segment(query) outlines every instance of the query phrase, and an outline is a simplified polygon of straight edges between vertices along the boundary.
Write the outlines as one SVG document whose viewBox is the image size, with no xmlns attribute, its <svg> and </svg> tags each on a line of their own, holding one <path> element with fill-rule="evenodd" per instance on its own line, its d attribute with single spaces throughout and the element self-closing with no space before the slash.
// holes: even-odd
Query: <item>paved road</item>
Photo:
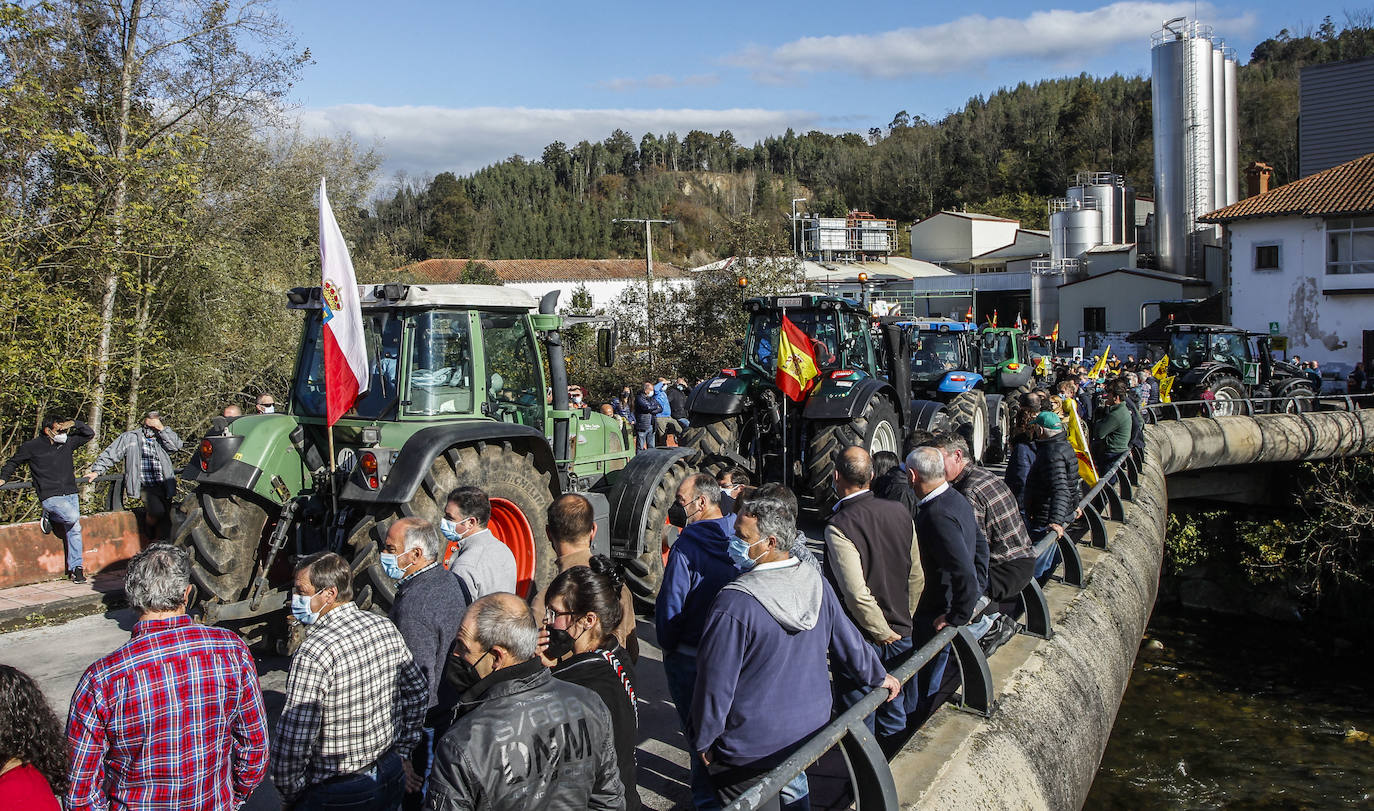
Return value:
<svg viewBox="0 0 1374 811">
<path fill-rule="evenodd" d="M 70 699 L 85 668 L 93 661 L 127 641 L 135 619 L 128 608 L 73 620 L 64 624 L 0 634 L 0 663 L 16 666 L 36 679 L 59 717 L 65 719 Z M 661 666 L 661 654 L 654 645 L 653 622 L 640 619 L 641 656 L 637 682 L 641 741 L 638 758 L 640 791 L 646 807 L 660 811 L 690 807 L 685 786 L 688 762 L 676 712 L 668 697 Z M 274 729 L 283 705 L 288 659 L 274 656 L 258 659 L 260 681 L 271 725 Z M 280 800 L 269 778 L 244 807 L 250 811 L 273 811 L 280 808 Z"/>
</svg>

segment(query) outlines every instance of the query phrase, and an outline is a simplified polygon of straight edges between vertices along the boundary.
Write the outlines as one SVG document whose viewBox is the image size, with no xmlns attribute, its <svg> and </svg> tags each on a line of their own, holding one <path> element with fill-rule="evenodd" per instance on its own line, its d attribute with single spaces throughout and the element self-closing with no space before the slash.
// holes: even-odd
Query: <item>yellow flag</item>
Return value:
<svg viewBox="0 0 1374 811">
<path fill-rule="evenodd" d="M 1105 367 L 1110 351 L 1110 345 L 1107 345 L 1090 372 L 1089 377 L 1095 379 L 1101 375 Z"/>
<path fill-rule="evenodd" d="M 1098 477 L 1090 454 L 1086 435 L 1082 421 L 1076 412 L 1076 404 L 1073 398 L 1067 397 L 1062 399 L 1062 406 L 1066 415 L 1065 424 L 1068 440 L 1073 448 L 1078 461 L 1079 476 L 1091 487 L 1097 483 Z"/>
<path fill-rule="evenodd" d="M 1167 377 L 1168 363 L 1169 359 L 1167 353 L 1151 368 L 1150 375 L 1159 380 L 1163 380 L 1166 375 Z"/>
<path fill-rule="evenodd" d="M 1171 403 L 1170 391 L 1176 376 L 1169 375 L 1161 379 L 1159 387 L 1161 402 L 1166 403 Z"/>
</svg>

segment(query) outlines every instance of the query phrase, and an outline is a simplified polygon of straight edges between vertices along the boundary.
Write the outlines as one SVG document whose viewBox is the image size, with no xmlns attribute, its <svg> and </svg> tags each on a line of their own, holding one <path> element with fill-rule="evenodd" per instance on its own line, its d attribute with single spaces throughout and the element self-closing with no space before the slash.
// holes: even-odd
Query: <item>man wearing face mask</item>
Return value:
<svg viewBox="0 0 1374 811">
<path fill-rule="evenodd" d="M 270 414 L 275 413 L 275 402 L 273 397 L 269 394 L 263 394 L 257 398 L 256 409 L 258 414 Z"/>
<path fill-rule="evenodd" d="M 855 683 L 871 689 L 887 689 L 889 702 L 901 694 L 897 679 L 887 674 L 878 656 L 845 614 L 831 586 L 815 568 L 804 565 L 790 553 L 797 540 L 795 512 L 784 498 L 754 495 L 745 500 L 729 544 L 729 555 L 742 574 L 723 588 L 711 606 L 701 638 L 698 671 L 688 737 L 695 758 L 708 767 L 722 803 L 733 800 L 762 775 L 786 759 L 805 740 L 831 720 L 830 666 L 841 668 Z M 760 808 L 806 808 L 808 798 L 799 780 L 788 785 L 779 796 Z"/>
<path fill-rule="evenodd" d="M 84 478 L 86 482 L 92 481 L 116 464 L 123 462 L 125 497 L 131 500 L 140 498 L 144 503 L 144 520 L 148 536 L 157 538 L 160 521 L 166 516 L 175 495 L 176 475 L 169 453 L 182 449 L 183 442 L 173 429 L 164 425 L 159 412 L 149 411 L 139 428 L 121 434 L 101 453 Z"/>
<path fill-rule="evenodd" d="M 286 701 L 271 748 L 271 776 L 288 809 L 299 803 L 318 809 L 369 807 L 396 808 L 407 785 L 418 787 L 420 781 L 407 758 L 420 740 L 428 693 L 427 685 L 404 640 L 390 620 L 359 608 L 352 600 L 352 573 L 349 563 L 336 553 L 326 552 L 310 556 L 297 565 L 291 604 L 292 615 L 311 630 L 293 657 L 286 687 Z"/>
<path fill-rule="evenodd" d="M 436 719 L 432 717 L 438 701 L 438 687 L 454 636 L 470 601 L 463 582 L 438 563 L 441 545 L 439 531 L 428 521 L 411 517 L 398 520 L 390 527 L 382 546 L 380 565 L 386 575 L 398 581 L 396 598 L 389 613 L 428 686 L 427 715 L 424 727 L 424 737 L 410 754 L 412 769 L 418 777 L 425 775 L 433 746 Z M 422 791 L 408 790 L 402 808 L 420 809 L 423 798 Z"/>
<path fill-rule="evenodd" d="M 698 648 L 707 612 L 720 590 L 738 574 L 728 553 L 728 539 L 735 526 L 735 514 L 722 515 L 720 508 L 721 490 L 719 483 L 710 474 L 698 473 L 687 477 L 678 488 L 675 504 L 669 513 L 669 520 L 685 527 L 671 548 L 656 601 L 655 622 L 658 643 L 663 652 L 663 665 L 669 691 L 686 732 L 688 726 L 698 665 Z M 719 808 L 703 765 L 694 760 L 692 768 L 693 799 L 698 808 Z"/>
<path fill-rule="evenodd" d="M 94 431 L 82 421 L 48 415 L 44 417 L 40 435 L 22 444 L 17 452 L 0 469 L 0 486 L 10 480 L 20 464 L 27 464 L 42 510 L 42 515 L 55 531 L 59 531 L 65 536 L 66 570 L 70 579 L 76 583 L 84 583 L 82 535 L 80 520 L 80 506 L 73 464 L 73 452 L 94 438 Z"/>
<path fill-rule="evenodd" d="M 607 708 L 593 690 L 554 678 L 536 655 L 538 629 L 527 605 L 512 593 L 498 593 L 479 598 L 467 612 L 460 627 L 448 673 L 461 691 L 454 722 L 438 744 L 425 807 L 431 811 L 457 811 L 461 809 L 623 809 L 625 800 Z"/>
<path fill-rule="evenodd" d="M 484 491 L 474 486 L 463 486 L 454 489 L 447 497 L 441 531 L 454 553 L 447 561 L 448 568 L 463 581 L 472 599 L 498 592 L 515 592 L 517 587 L 517 568 L 513 552 L 487 529 L 491 513 L 490 499 Z"/>
</svg>

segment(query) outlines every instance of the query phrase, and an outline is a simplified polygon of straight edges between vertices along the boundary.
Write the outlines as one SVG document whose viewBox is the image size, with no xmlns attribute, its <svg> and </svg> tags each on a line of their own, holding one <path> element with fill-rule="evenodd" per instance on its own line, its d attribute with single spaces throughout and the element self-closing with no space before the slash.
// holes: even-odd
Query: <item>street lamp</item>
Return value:
<svg viewBox="0 0 1374 811">
<path fill-rule="evenodd" d="M 662 224 L 673 224 L 676 220 L 634 218 L 613 218 L 612 223 L 643 223 L 645 230 L 646 258 L 646 347 L 649 364 L 652 368 L 652 292 L 653 268 L 651 234 L 651 225 L 655 223 Z"/>
<path fill-rule="evenodd" d="M 791 198 L 792 222 L 792 232 L 794 248 L 794 253 L 799 259 L 801 252 L 797 232 L 797 203 L 803 203 L 807 201 L 807 198 Z"/>
</svg>

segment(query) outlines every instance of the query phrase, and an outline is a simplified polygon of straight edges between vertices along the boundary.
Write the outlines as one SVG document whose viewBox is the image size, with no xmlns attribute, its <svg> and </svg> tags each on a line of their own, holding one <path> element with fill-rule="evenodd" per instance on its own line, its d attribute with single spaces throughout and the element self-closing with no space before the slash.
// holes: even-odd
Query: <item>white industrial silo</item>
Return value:
<svg viewBox="0 0 1374 811">
<path fill-rule="evenodd" d="M 1202 275 L 1202 246 L 1195 218 L 1216 208 L 1214 190 L 1218 185 L 1216 171 L 1218 161 L 1214 114 L 1213 51 L 1210 28 L 1181 17 L 1166 22 L 1152 37 L 1152 91 L 1154 128 L 1156 253 L 1159 269 L 1190 275 Z M 1223 174 L 1222 189 L 1228 182 Z"/>
<path fill-rule="evenodd" d="M 1238 126 L 1239 122 L 1237 73 L 1238 65 L 1234 50 L 1223 48 L 1225 81 L 1226 130 L 1224 159 L 1226 170 L 1226 181 L 1224 205 L 1230 205 L 1239 201 L 1239 185 Z"/>
</svg>

